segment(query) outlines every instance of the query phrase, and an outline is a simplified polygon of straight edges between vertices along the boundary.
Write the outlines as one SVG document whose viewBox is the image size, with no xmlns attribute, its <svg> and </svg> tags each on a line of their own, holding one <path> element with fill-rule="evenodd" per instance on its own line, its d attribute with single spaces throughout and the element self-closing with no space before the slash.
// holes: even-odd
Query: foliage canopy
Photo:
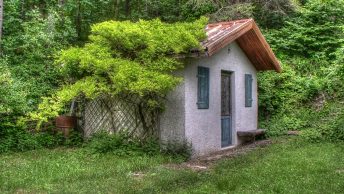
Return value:
<svg viewBox="0 0 344 194">
<path fill-rule="evenodd" d="M 23 88 L 21 83 L 17 80 L 13 79 L 13 77 L 8 67 L 7 60 L 5 59 L 0 59 L 0 91 L 4 91 L 0 93 L 0 122 L 3 122 L 5 117 L 12 114 L 17 114 L 22 111 L 28 109 L 28 108 L 25 101 L 25 97 L 27 93 L 25 89 Z"/>
<path fill-rule="evenodd" d="M 210 21 L 230 20 L 253 17 L 259 25 L 271 46 L 283 64 L 283 74 L 277 74 L 269 72 L 259 74 L 259 107 L 261 127 L 266 127 L 270 135 L 278 135 L 292 129 L 306 130 L 307 139 L 342 139 L 343 104 L 344 62 L 343 41 L 344 5 L 342 0 L 220 0 L 101 0 L 60 1 L 52 0 L 5 0 L 4 5 L 3 32 L 0 56 L 0 129 L 1 143 L 7 150 L 14 146 L 33 148 L 29 141 L 32 133 L 23 133 L 23 129 L 15 124 L 18 118 L 36 109 L 43 96 L 48 96 L 57 91 L 52 97 L 44 98 L 39 108 L 39 113 L 33 114 L 33 118 L 41 120 L 61 113 L 65 104 L 76 96 L 81 97 L 94 98 L 101 94 L 120 95 L 137 95 L 140 99 L 139 106 L 160 111 L 165 94 L 181 80 L 172 75 L 172 71 L 182 66 L 179 60 L 171 56 L 176 53 L 184 53 L 201 39 L 201 33 L 195 32 L 203 28 L 201 21 L 190 23 L 165 24 L 158 20 L 144 21 L 139 19 L 149 20 L 159 18 L 164 22 L 193 21 L 204 15 L 210 17 Z M 189 25 L 196 31 L 187 34 L 182 34 Z M 93 24 L 113 19 L 119 22 L 105 22 L 91 27 Z M 61 49 L 65 49 L 74 44 L 74 47 L 60 53 Z M 54 65 L 56 53 L 59 59 Z"/>
<path fill-rule="evenodd" d="M 311 0 L 306 3 L 293 18 L 289 18 L 280 29 L 265 31 L 266 36 L 275 52 L 282 61 L 284 71 L 279 75 L 273 75 L 269 73 L 263 73 L 259 75 L 260 102 L 259 107 L 262 127 L 269 128 L 269 135 L 279 135 L 284 133 L 289 130 L 305 130 L 310 139 L 320 139 L 333 140 L 340 139 L 343 128 L 339 129 L 334 123 L 341 123 L 344 117 L 341 109 L 343 109 L 342 100 L 344 92 L 343 87 L 343 59 L 344 33 L 343 29 L 344 23 L 344 2 L 332 0 L 325 1 L 315 0 Z"/>
<path fill-rule="evenodd" d="M 158 19 L 147 21 L 141 20 L 135 23 L 127 21 L 110 21 L 97 24 L 92 27 L 92 32 L 90 36 L 90 42 L 83 47 L 74 47 L 62 52 L 56 64 L 60 65 L 62 74 L 65 78 L 65 84 L 52 98 L 45 98 L 43 103 L 39 106 L 39 110 L 38 114 L 32 114 L 33 118 L 47 120 L 47 118 L 57 116 L 65 104 L 79 96 L 83 96 L 91 99 L 103 94 L 110 95 L 133 95 L 138 96 L 140 100 L 138 104 L 152 110 L 161 110 L 163 107 L 163 102 L 166 94 L 174 88 L 182 79 L 172 74 L 176 69 L 183 67 L 183 63 L 175 55 L 187 55 L 191 49 L 201 49 L 200 43 L 205 37 L 205 32 L 204 27 L 207 22 L 207 18 L 203 17 L 191 23 L 181 22 L 171 24 L 163 23 Z"/>
</svg>

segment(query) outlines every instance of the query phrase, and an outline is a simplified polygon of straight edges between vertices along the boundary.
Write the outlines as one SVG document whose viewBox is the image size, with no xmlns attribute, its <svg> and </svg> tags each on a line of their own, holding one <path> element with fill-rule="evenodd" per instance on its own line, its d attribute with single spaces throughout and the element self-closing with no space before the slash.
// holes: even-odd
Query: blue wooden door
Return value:
<svg viewBox="0 0 344 194">
<path fill-rule="evenodd" d="M 222 147 L 226 147 L 232 144 L 232 132 L 231 128 L 232 124 L 231 105 L 231 91 L 230 93 L 231 87 L 230 89 L 231 84 L 230 79 L 231 81 L 231 74 L 227 72 L 222 72 L 221 77 L 221 145 Z"/>
</svg>

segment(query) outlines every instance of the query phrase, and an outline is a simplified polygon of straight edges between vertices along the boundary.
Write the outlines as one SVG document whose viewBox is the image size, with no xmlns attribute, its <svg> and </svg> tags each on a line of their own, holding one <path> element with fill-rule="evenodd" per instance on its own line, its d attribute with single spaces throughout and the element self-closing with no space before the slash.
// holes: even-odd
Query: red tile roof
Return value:
<svg viewBox="0 0 344 194">
<path fill-rule="evenodd" d="M 278 72 L 282 70 L 279 62 L 256 24 L 253 19 L 244 19 L 240 20 L 208 24 L 206 28 L 207 39 L 201 43 L 206 49 L 208 56 L 210 56 L 214 54 L 218 51 L 232 42 L 236 41 L 241 48 L 245 53 L 257 70 L 274 70 Z"/>
<path fill-rule="evenodd" d="M 207 40 L 204 42 L 203 41 L 203 46 L 207 47 L 217 43 L 217 42 L 221 41 L 238 30 L 239 29 L 240 29 L 246 24 L 252 20 L 250 19 L 243 19 L 245 20 L 240 20 L 225 22 L 223 22 L 208 24 L 206 27 Z"/>
</svg>

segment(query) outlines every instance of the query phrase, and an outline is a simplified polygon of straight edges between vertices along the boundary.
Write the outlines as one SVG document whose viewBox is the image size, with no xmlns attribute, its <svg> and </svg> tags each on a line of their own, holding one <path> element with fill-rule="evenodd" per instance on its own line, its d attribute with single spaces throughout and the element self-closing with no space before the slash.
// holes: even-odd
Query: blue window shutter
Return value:
<svg viewBox="0 0 344 194">
<path fill-rule="evenodd" d="M 253 102 L 252 93 L 252 80 L 253 82 L 252 75 L 250 74 L 245 74 L 245 107 L 252 107 L 252 100 Z"/>
<path fill-rule="evenodd" d="M 209 68 L 199 66 L 198 69 L 198 75 L 197 73 L 198 81 L 198 98 L 197 103 L 198 109 L 208 109 L 209 107 Z"/>
</svg>

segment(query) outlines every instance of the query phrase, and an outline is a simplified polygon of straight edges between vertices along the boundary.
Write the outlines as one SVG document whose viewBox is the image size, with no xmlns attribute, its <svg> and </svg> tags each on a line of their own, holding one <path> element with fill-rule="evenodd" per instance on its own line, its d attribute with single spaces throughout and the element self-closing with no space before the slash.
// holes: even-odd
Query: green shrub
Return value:
<svg viewBox="0 0 344 194">
<path fill-rule="evenodd" d="M 8 152 L 13 151 L 13 152 L 26 151 L 35 149 L 48 148 L 54 148 L 60 146 L 79 146 L 83 143 L 83 139 L 80 133 L 75 131 L 71 133 L 70 138 L 65 138 L 61 132 L 48 131 L 40 132 L 32 132 L 28 131 L 24 128 L 16 125 L 11 124 L 11 122 L 2 122 L 0 125 L 0 153 Z"/>
<path fill-rule="evenodd" d="M 186 140 L 182 140 L 184 141 L 167 141 L 167 142 L 162 144 L 162 147 L 161 152 L 164 154 L 173 156 L 177 157 L 181 157 L 183 159 L 187 159 L 191 157 L 192 153 L 192 147 L 191 143 Z"/>
<path fill-rule="evenodd" d="M 160 152 L 160 145 L 157 139 L 153 138 L 152 138 L 145 140 L 143 144 L 142 142 L 142 149 L 146 154 L 150 155 L 154 155 Z"/>
<path fill-rule="evenodd" d="M 172 156 L 184 160 L 190 157 L 192 152 L 191 144 L 186 141 L 179 142 L 175 141 L 171 141 L 164 143 L 161 145 L 157 139 L 153 138 L 142 140 L 135 138 L 129 138 L 126 134 L 122 133 L 116 133 L 112 134 L 106 131 L 101 131 L 94 134 L 87 142 L 86 147 L 92 154 L 112 154 L 120 156 L 153 155 L 162 154 Z"/>
<path fill-rule="evenodd" d="M 33 135 L 28 132 L 24 129 L 16 126 L 12 124 L 9 122 L 2 122 L 0 125 L 1 130 L 0 131 L 0 153 L 4 152 L 13 151 L 23 151 L 40 148 L 41 147 Z"/>
<path fill-rule="evenodd" d="M 109 134 L 109 133 L 105 131 L 101 131 L 96 133 L 90 138 L 87 147 L 94 153 L 108 153 L 113 152 L 119 149 L 123 145 L 126 138 L 124 136 L 116 134 Z"/>
<path fill-rule="evenodd" d="M 331 121 L 326 127 L 322 128 L 322 134 L 325 139 L 329 141 L 344 141 L 344 112 L 343 110 L 332 120 Z"/>
<path fill-rule="evenodd" d="M 109 21 L 100 23 L 92 26 L 92 32 L 89 37 L 90 41 L 82 47 L 75 47 L 62 51 L 56 61 L 64 78 L 63 85 L 51 96 L 43 99 L 43 102 L 39 105 L 38 110 L 30 114 L 31 118 L 39 123 L 46 122 L 48 118 L 54 118 L 62 111 L 64 106 L 74 99 L 79 97 L 83 97 L 93 99 L 102 95 L 116 96 L 127 95 L 131 95 L 136 96 L 135 105 L 143 107 L 152 114 L 163 109 L 166 95 L 172 90 L 181 82 L 181 78 L 172 74 L 172 72 L 183 67 L 183 63 L 173 56 L 176 54 L 188 54 L 190 50 L 196 48 L 201 49 L 200 41 L 204 40 L 206 36 L 204 27 L 208 20 L 207 18 L 203 17 L 193 22 L 165 23 L 158 19 L 146 21 L 142 20 L 137 22 L 123 21 Z M 145 130 L 149 130 L 150 126 L 144 126 Z"/>
<path fill-rule="evenodd" d="M 314 142 L 327 140 L 334 141 L 343 139 L 343 129 L 338 108 L 344 108 L 340 102 L 344 94 L 343 85 L 343 52 L 344 36 L 343 27 L 344 21 L 343 12 L 344 2 L 332 0 L 326 1 L 312 0 L 306 2 L 305 6 L 297 12 L 297 17 L 289 18 L 282 28 L 272 30 L 264 31 L 267 39 L 271 46 L 282 63 L 283 68 L 283 72 L 277 75 L 272 72 L 259 73 L 259 109 L 260 127 L 268 129 L 267 134 L 272 136 L 285 134 L 289 130 L 298 130 L 303 131 L 301 136 L 308 141 Z"/>
<path fill-rule="evenodd" d="M 106 131 L 101 131 L 96 133 L 90 138 L 86 147 L 94 154 L 102 154 L 109 153 L 114 154 L 120 156 L 143 155 L 153 155 L 158 154 L 160 149 L 158 141 L 153 139 L 141 140 L 134 138 L 129 138 L 126 134 L 122 133 L 117 133 L 111 134 Z"/>
<path fill-rule="evenodd" d="M 315 142 L 319 142 L 323 140 L 323 138 L 320 130 L 319 129 L 309 128 L 311 129 L 307 129 L 303 131 L 302 131 L 301 135 L 302 139 L 307 140 L 305 141 Z"/>
<path fill-rule="evenodd" d="M 273 117 L 269 119 L 262 122 L 261 124 L 261 128 L 263 128 L 267 129 L 267 136 L 272 136 L 285 135 L 288 131 L 293 130 L 301 130 L 307 125 L 306 121 L 301 118 L 295 115 L 298 115 L 296 114 L 281 114 L 283 113 L 275 115 Z"/>
<path fill-rule="evenodd" d="M 68 46 L 71 41 L 75 36 L 75 31 L 68 18 L 58 16 L 56 10 L 49 10 L 46 14 L 45 18 L 35 5 L 25 12 L 25 17 L 18 17 L 19 9 L 14 7 L 19 6 L 18 2 L 12 1 L 8 1 L 4 7 L 7 12 L 4 21 L 4 31 L 1 44 L 3 56 L 7 59 L 8 66 L 16 82 L 22 81 L 21 85 L 23 89 L 20 93 L 25 93 L 18 102 L 24 101 L 26 106 L 18 110 L 21 114 L 25 114 L 27 110 L 31 111 L 35 110 L 37 105 L 40 101 L 40 97 L 49 94 L 59 85 L 61 78 L 57 67 L 53 64 L 55 55 L 57 51 Z M 26 3 L 21 5 L 26 5 Z"/>
<path fill-rule="evenodd" d="M 35 139 L 40 146 L 40 147 L 49 148 L 53 148 L 58 146 L 63 145 L 65 139 L 62 133 L 61 133 L 43 132 L 39 132 L 35 134 L 33 134 L 33 139 Z"/>
<path fill-rule="evenodd" d="M 296 108 L 293 113 L 286 114 L 276 115 L 269 119 L 261 123 L 261 126 L 267 127 L 269 136 L 281 135 L 285 134 L 289 130 L 296 130 L 301 131 L 301 136 L 304 140 L 312 142 L 331 141 L 344 141 L 344 104 L 336 99 L 331 101 L 330 100 L 323 104 L 320 109 L 309 106 L 304 106 Z"/>
<path fill-rule="evenodd" d="M 72 147 L 79 147 L 83 145 L 84 141 L 84 140 L 83 136 L 81 132 L 76 130 L 72 130 L 68 138 L 65 139 L 64 144 L 65 146 Z"/>
<path fill-rule="evenodd" d="M 22 82 L 16 79 L 14 79 L 12 74 L 10 71 L 8 61 L 5 57 L 0 57 L 0 122 L 4 122 L 5 118 L 7 118 L 11 116 L 16 116 L 28 110 L 28 106 L 26 101 L 25 99 L 27 94 L 26 91 L 25 84 Z"/>
</svg>

